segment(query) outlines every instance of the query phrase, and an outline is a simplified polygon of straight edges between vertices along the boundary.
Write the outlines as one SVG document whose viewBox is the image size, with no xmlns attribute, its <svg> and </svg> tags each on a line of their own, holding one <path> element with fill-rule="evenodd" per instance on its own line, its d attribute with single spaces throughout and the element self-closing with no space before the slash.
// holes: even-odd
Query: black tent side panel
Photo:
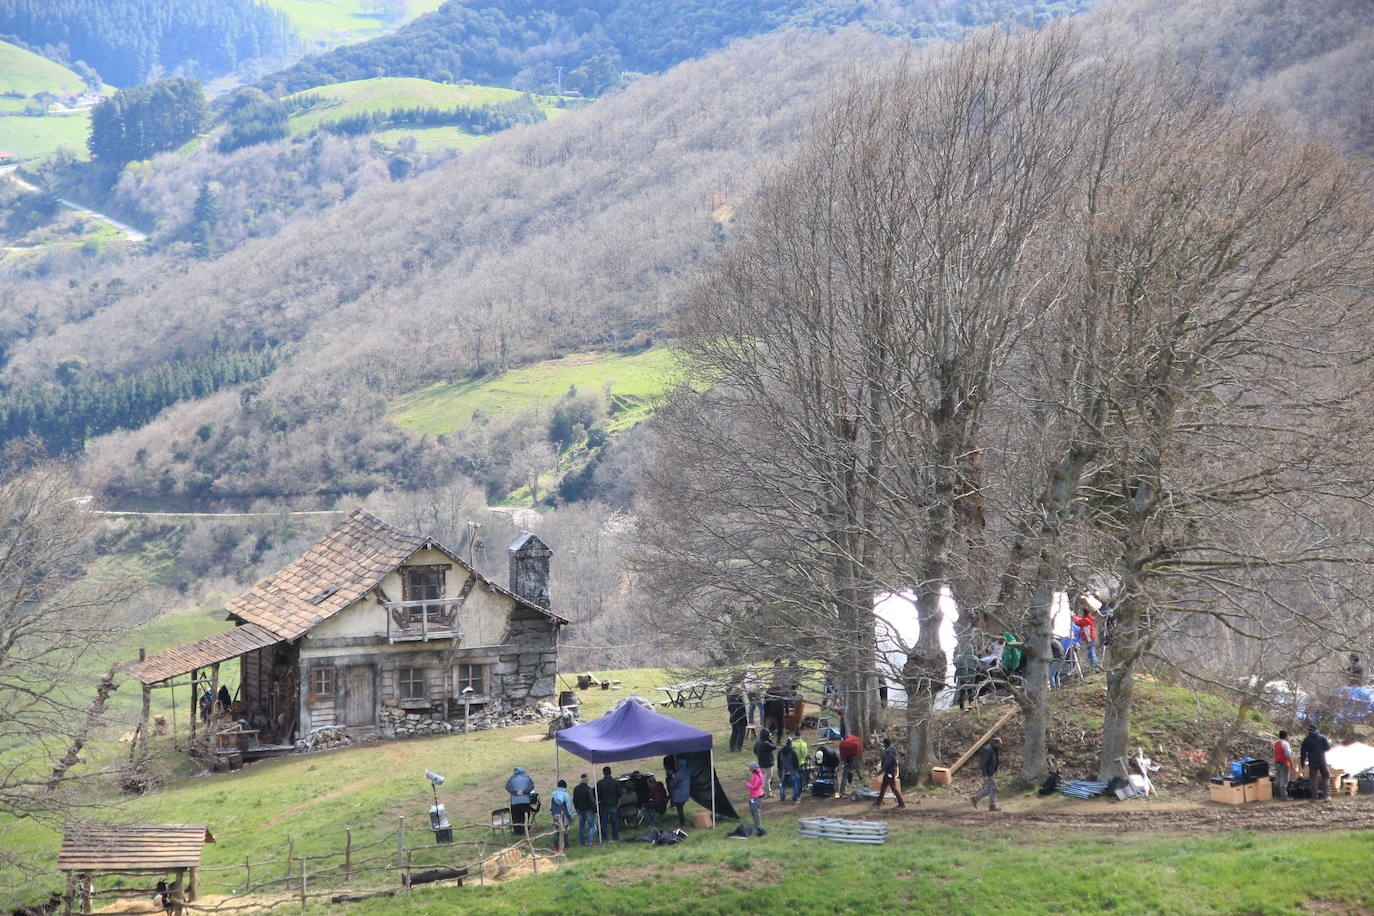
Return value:
<svg viewBox="0 0 1374 916">
<path fill-rule="evenodd" d="M 676 760 L 680 758 L 687 761 L 688 771 L 691 778 L 691 798 L 707 810 L 711 810 L 712 788 L 714 788 L 716 818 L 740 818 L 711 767 L 711 755 L 708 750 L 677 755 L 670 755 L 664 758 L 664 769 L 670 776 L 676 766 Z"/>
</svg>

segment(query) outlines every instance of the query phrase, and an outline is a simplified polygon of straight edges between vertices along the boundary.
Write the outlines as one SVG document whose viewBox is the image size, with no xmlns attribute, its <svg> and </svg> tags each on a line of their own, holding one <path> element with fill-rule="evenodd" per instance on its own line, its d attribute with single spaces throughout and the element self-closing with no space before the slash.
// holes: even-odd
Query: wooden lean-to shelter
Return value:
<svg viewBox="0 0 1374 916">
<path fill-rule="evenodd" d="M 59 855 L 59 868 L 67 877 L 67 912 L 71 912 L 72 901 L 79 901 L 81 913 L 90 913 L 92 905 L 92 878 L 104 875 L 124 875 L 155 876 L 164 880 L 169 877 L 169 898 L 173 903 L 173 912 L 181 913 L 180 902 L 193 902 L 196 898 L 197 873 L 204 845 L 215 841 L 206 825 L 160 824 L 83 824 L 70 825 L 64 835 Z"/>
</svg>

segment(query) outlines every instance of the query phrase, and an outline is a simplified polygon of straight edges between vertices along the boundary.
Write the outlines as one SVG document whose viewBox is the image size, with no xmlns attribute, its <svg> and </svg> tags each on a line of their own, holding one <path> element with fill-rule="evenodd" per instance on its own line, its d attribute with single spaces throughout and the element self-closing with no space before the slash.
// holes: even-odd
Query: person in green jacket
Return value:
<svg viewBox="0 0 1374 916">
<path fill-rule="evenodd" d="M 1007 632 L 1002 635 L 1004 642 L 1000 660 L 1002 669 L 1008 676 L 1018 671 L 1020 667 L 1022 658 L 1021 644 L 1013 634 Z"/>
<path fill-rule="evenodd" d="M 956 658 L 954 663 L 957 699 L 959 707 L 962 711 L 967 704 L 973 706 L 977 696 L 977 685 L 981 670 L 979 658 L 970 648 L 966 648 L 964 652 Z"/>
</svg>

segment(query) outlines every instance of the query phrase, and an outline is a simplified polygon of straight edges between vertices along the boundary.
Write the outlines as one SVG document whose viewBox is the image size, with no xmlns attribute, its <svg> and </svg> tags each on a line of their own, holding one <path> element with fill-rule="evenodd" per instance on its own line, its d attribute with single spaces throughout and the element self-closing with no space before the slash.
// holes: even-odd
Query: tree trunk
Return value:
<svg viewBox="0 0 1374 916">
<path fill-rule="evenodd" d="M 1047 737 L 1049 714 L 1049 694 L 1048 675 L 1051 652 L 1052 631 L 1050 615 L 1054 594 L 1051 584 L 1043 578 L 1032 593 L 1032 611 L 1029 630 L 1024 638 L 1027 655 L 1026 686 L 1018 700 L 1025 722 L 1022 765 L 1019 780 L 1030 785 L 1039 785 L 1048 775 Z"/>
<path fill-rule="evenodd" d="M 78 732 L 74 735 L 65 753 L 55 765 L 44 785 L 49 792 L 55 789 L 72 766 L 81 761 L 80 753 L 91 734 L 99 724 L 109 695 L 116 689 L 114 680 L 118 667 L 112 667 L 98 685 L 96 695 Z"/>
<path fill-rule="evenodd" d="M 1140 610 L 1134 600 L 1121 601 L 1116 610 L 1117 625 L 1114 630 L 1112 660 L 1107 672 L 1107 689 L 1098 772 L 1098 780 L 1108 780 L 1123 773 L 1116 758 L 1129 756 L 1135 669 L 1143 649 L 1140 621 Z"/>
</svg>

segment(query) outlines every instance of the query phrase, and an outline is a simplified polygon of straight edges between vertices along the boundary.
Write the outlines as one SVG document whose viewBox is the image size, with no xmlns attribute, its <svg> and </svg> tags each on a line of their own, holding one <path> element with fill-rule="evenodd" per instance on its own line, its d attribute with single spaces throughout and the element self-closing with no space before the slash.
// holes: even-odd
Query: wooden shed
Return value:
<svg viewBox="0 0 1374 916">
<path fill-rule="evenodd" d="M 92 904 L 92 877 L 99 875 L 118 874 L 127 875 L 174 876 L 169 893 L 174 912 L 181 913 L 180 902 L 193 902 L 196 898 L 197 873 L 204 845 L 215 841 L 206 825 L 164 824 L 82 824 L 70 826 L 65 833 L 59 855 L 59 869 L 67 875 L 67 912 L 71 912 L 72 901 L 79 900 L 81 913 L 90 913 Z"/>
</svg>

